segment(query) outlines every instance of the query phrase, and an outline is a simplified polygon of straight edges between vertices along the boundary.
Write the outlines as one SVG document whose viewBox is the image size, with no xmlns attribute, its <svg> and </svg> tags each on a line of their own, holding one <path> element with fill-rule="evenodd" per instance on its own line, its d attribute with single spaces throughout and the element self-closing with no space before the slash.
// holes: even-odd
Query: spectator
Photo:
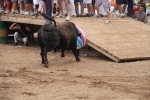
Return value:
<svg viewBox="0 0 150 100">
<path fill-rule="evenodd" d="M 94 15 L 94 10 L 92 6 L 92 0 L 85 0 L 85 4 L 86 3 L 88 7 L 87 6 L 88 10 L 88 15 L 87 13 L 86 17 L 93 17 Z"/>
<path fill-rule="evenodd" d="M 112 12 L 115 6 L 116 2 L 116 0 L 110 0 L 110 12 Z"/>
<path fill-rule="evenodd" d="M 55 9 L 55 13 L 57 13 L 56 16 L 58 17 L 60 13 L 59 5 L 58 4 L 58 0 L 54 0 L 53 3 L 55 8 L 53 9 Z"/>
<path fill-rule="evenodd" d="M 46 0 L 42 0 L 43 2 L 43 7 L 42 5 L 43 9 L 43 12 L 46 12 Z M 52 2 L 52 9 L 53 7 L 53 0 L 51 0 Z M 52 11 L 53 13 L 53 8 Z"/>
<path fill-rule="evenodd" d="M 146 1 L 144 0 L 139 0 L 138 5 L 142 5 L 144 9 L 144 12 L 146 12 Z"/>
<path fill-rule="evenodd" d="M 70 6 L 70 13 L 71 17 L 75 17 L 76 16 L 75 7 L 74 0 L 69 0 Z M 84 8 L 83 7 L 83 9 L 84 9 Z"/>
<path fill-rule="evenodd" d="M 114 5 L 114 9 L 112 10 L 112 12 L 111 12 L 111 17 L 116 17 L 118 12 L 118 16 L 120 16 L 120 13 L 121 13 L 121 1 L 120 0 L 115 0 L 115 5 Z M 112 2 L 110 3 L 112 5 Z M 113 1 L 113 0 L 112 0 Z"/>
<path fill-rule="evenodd" d="M 148 22 L 147 16 L 145 12 L 144 11 L 144 7 L 142 6 L 140 6 L 138 11 L 135 12 L 134 17 L 136 21 L 140 21 L 146 23 Z"/>
<path fill-rule="evenodd" d="M 40 0 L 33 0 L 34 12 L 34 16 L 36 16 L 37 18 L 38 14 L 39 4 Z"/>
<path fill-rule="evenodd" d="M 149 19 L 150 17 L 150 0 L 148 0 L 148 2 L 146 4 L 146 13 Z"/>
<path fill-rule="evenodd" d="M 33 0 L 24 0 L 25 7 L 25 11 L 24 14 L 27 15 L 33 15 Z"/>
<path fill-rule="evenodd" d="M 128 4 L 128 0 L 116 0 L 116 4 L 113 11 L 111 12 L 111 16 L 113 16 L 117 13 L 114 12 L 117 10 L 119 10 L 119 12 L 118 16 L 123 17 L 125 17 L 126 9 Z M 123 9 L 123 11 L 121 5 L 124 4 Z"/>
<path fill-rule="evenodd" d="M 138 6 L 139 5 L 133 7 L 133 17 L 135 13 L 137 10 L 138 12 Z"/>
<path fill-rule="evenodd" d="M 128 0 L 122 0 L 122 4 L 124 4 L 123 9 L 121 11 L 121 17 L 125 17 L 126 15 L 126 11 L 128 3 Z"/>
<path fill-rule="evenodd" d="M 63 8 L 62 4 L 62 0 L 58 0 L 59 10 L 59 14 L 55 17 L 64 17 Z"/>
<path fill-rule="evenodd" d="M 5 3 L 4 0 L 0 0 L 0 13 L 5 13 L 6 14 L 10 13 L 10 0 L 5 0 Z M 7 8 L 4 7 L 5 5 L 6 7 Z M 5 10 L 4 11 L 4 9 L 5 9 Z"/>
<path fill-rule="evenodd" d="M 83 16 L 84 7 L 83 0 L 74 0 L 75 6 L 75 10 L 77 18 L 78 17 Z M 79 9 L 81 14 L 80 16 L 79 11 Z M 80 5 L 80 10 L 79 8 Z"/>
<path fill-rule="evenodd" d="M 105 12 L 104 8 L 102 4 L 99 8 L 99 10 L 100 17 L 106 17 L 107 15 L 106 10 Z M 95 16 L 98 17 L 99 17 L 99 16 Z"/>
<path fill-rule="evenodd" d="M 23 13 L 24 15 L 24 0 L 11 0 L 11 2 L 13 2 L 12 10 L 12 14 L 18 14 L 19 13 L 18 8 L 18 2 L 19 4 L 20 10 L 19 8 L 21 16 Z"/>
<path fill-rule="evenodd" d="M 69 21 L 71 19 L 70 12 L 70 5 L 69 0 L 63 0 L 65 1 L 61 0 L 58 0 L 59 8 L 61 14 L 60 14 L 55 17 L 64 17 L 64 7 L 66 7 L 67 15 L 66 13 L 67 18 L 66 16 L 66 21 Z"/>
<path fill-rule="evenodd" d="M 0 0 L 0 13 L 4 13 L 4 0 Z"/>
<path fill-rule="evenodd" d="M 97 17 L 100 17 L 99 12 L 99 6 L 103 5 L 104 11 L 107 12 L 107 20 L 105 21 L 106 25 L 108 23 L 110 23 L 109 17 L 110 19 L 109 6 L 109 1 L 107 0 L 97 0 L 95 4 L 95 7 L 97 11 Z"/>
<path fill-rule="evenodd" d="M 21 15 L 24 14 L 24 0 L 11 0 L 12 4 L 13 2 L 12 10 L 12 14 L 18 14 L 19 13 L 18 8 L 18 4 L 19 2 L 20 9 L 20 13 Z M 18 2 L 17 3 L 17 1 L 18 1 Z"/>
<path fill-rule="evenodd" d="M 64 0 L 67 12 L 66 22 L 67 21 L 69 21 L 71 17 L 70 14 L 70 7 L 69 0 Z"/>
<path fill-rule="evenodd" d="M 24 13 L 24 0 L 18 0 L 19 5 L 20 9 L 18 10 L 20 10 L 20 14 L 23 15 Z"/>
<path fill-rule="evenodd" d="M 11 0 L 6 0 L 6 8 L 4 13 L 6 14 L 10 13 L 10 6 Z"/>
<path fill-rule="evenodd" d="M 92 1 L 92 7 L 94 11 L 94 15 L 95 13 L 95 2 L 97 1 L 93 0 Z M 84 7 L 84 4 L 83 5 Z M 84 8 L 83 7 L 83 9 L 84 9 Z"/>
<path fill-rule="evenodd" d="M 142 1 L 144 0 L 140 0 L 136 3 L 138 4 L 142 4 Z"/>
<path fill-rule="evenodd" d="M 28 42 L 26 41 L 28 40 L 27 37 L 28 36 L 30 31 L 29 27 L 25 24 L 26 25 L 22 25 L 15 23 L 14 23 L 8 28 L 11 30 L 15 30 L 14 37 L 14 42 L 15 42 L 14 46 L 17 46 L 18 44 L 18 40 L 19 40 L 24 42 L 24 45 L 29 46 Z"/>
<path fill-rule="evenodd" d="M 52 0 L 52 8 L 51 13 L 51 17 L 54 18 L 54 13 L 53 15 L 54 9 L 54 0 Z M 46 13 L 46 0 L 42 0 L 44 1 L 44 3 L 43 10 L 44 8 Z"/>
<path fill-rule="evenodd" d="M 19 13 L 18 9 L 18 5 L 17 0 L 11 0 L 12 4 L 13 2 L 12 7 L 12 14 L 18 14 Z"/>
<path fill-rule="evenodd" d="M 42 13 L 46 13 L 46 4 L 45 6 L 46 2 L 42 0 L 39 0 L 38 9 L 38 11 Z"/>
<path fill-rule="evenodd" d="M 75 9 L 74 0 L 69 0 L 70 8 L 70 13 L 71 17 L 75 17 L 76 16 Z M 63 11 L 65 16 L 67 16 L 67 11 L 64 1 L 63 3 Z"/>
</svg>

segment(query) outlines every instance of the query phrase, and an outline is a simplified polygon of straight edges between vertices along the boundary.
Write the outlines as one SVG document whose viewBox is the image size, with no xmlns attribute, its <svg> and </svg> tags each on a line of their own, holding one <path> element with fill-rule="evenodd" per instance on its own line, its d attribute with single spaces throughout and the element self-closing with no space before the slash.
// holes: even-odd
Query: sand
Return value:
<svg viewBox="0 0 150 100">
<path fill-rule="evenodd" d="M 54 52 L 49 52 L 48 55 L 49 64 L 49 68 L 47 68 L 41 64 L 40 49 L 37 43 L 34 43 L 30 43 L 30 47 L 24 46 L 21 42 L 17 48 L 12 43 L 6 44 L 0 44 L 0 100 L 150 100 L 150 60 L 135 61 L 127 62 L 117 63 L 98 52 L 93 49 L 92 48 L 89 52 L 85 46 L 80 52 L 80 56 L 81 62 L 76 62 L 74 57 L 71 51 L 65 51 L 65 58 L 60 58 L 60 52 L 52 53 Z"/>
</svg>

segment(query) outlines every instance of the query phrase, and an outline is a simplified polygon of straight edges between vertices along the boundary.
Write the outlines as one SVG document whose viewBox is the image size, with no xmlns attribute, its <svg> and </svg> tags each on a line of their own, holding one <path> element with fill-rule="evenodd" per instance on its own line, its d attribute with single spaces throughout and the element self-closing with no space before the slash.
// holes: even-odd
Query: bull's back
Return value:
<svg viewBox="0 0 150 100">
<path fill-rule="evenodd" d="M 62 35 L 66 37 L 71 40 L 77 39 L 76 38 L 78 34 L 78 31 L 74 23 L 70 22 L 64 22 L 60 24 L 59 23 L 58 27 Z"/>
<path fill-rule="evenodd" d="M 42 47 L 42 48 L 46 46 L 48 51 L 52 50 L 53 49 L 58 45 L 60 40 L 59 41 L 59 37 L 57 33 L 57 30 L 53 29 L 55 30 L 45 30 L 43 25 L 39 30 L 38 33 L 38 39 L 40 47 Z"/>
<path fill-rule="evenodd" d="M 63 48 L 70 49 L 70 45 L 72 45 L 76 44 L 77 34 L 78 36 L 78 31 L 74 23 L 70 22 L 62 22 L 64 23 L 60 23 L 58 26 L 60 39 L 60 45 L 59 46 Z"/>
</svg>

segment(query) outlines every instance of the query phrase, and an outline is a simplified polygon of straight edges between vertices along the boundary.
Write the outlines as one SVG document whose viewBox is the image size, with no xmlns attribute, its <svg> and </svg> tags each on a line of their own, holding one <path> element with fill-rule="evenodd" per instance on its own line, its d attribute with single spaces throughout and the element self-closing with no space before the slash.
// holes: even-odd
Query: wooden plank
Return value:
<svg viewBox="0 0 150 100">
<path fill-rule="evenodd" d="M 87 44 L 98 51 L 107 56 L 111 59 L 117 62 L 124 61 L 133 60 L 150 59 L 150 26 L 148 24 L 144 24 L 140 22 L 135 21 L 131 18 L 111 18 L 111 23 L 109 24 L 104 24 L 106 18 L 94 18 L 96 17 L 89 18 L 86 17 L 82 18 L 71 18 L 70 22 L 71 21 L 74 22 L 76 25 L 82 28 L 87 36 Z M 0 19 L 3 21 L 7 21 L 24 23 L 40 25 L 44 25 L 45 23 L 44 17 L 40 16 L 38 18 L 32 17 L 27 17 L 16 15 L 18 16 L 1 16 Z M 65 18 L 55 18 L 58 24 L 65 21 Z"/>
<path fill-rule="evenodd" d="M 88 38 L 88 40 L 87 44 L 99 51 L 110 58 L 117 62 L 122 61 L 134 60 L 149 59 L 150 57 L 150 38 L 149 40 L 150 34 L 149 35 L 150 30 L 150 26 L 149 25 L 134 21 L 132 18 L 111 18 L 112 22 L 109 24 L 108 25 L 104 24 L 105 19 L 104 18 L 98 19 L 94 18 L 88 19 L 90 18 L 86 18 L 81 21 L 80 19 L 73 19 L 73 22 L 77 25 L 83 28 L 84 32 L 85 30 Z M 87 19 L 86 21 L 84 20 Z"/>
</svg>

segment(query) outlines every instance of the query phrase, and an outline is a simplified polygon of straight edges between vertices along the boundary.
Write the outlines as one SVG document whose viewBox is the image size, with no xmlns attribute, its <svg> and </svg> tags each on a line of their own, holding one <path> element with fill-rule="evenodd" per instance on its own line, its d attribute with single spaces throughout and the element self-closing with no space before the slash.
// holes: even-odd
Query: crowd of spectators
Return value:
<svg viewBox="0 0 150 100">
<path fill-rule="evenodd" d="M 127 13 L 128 3 L 129 0 L 52 0 L 52 17 L 54 17 L 54 15 L 57 17 L 66 17 L 66 20 L 70 20 L 71 17 L 98 17 L 96 18 L 108 16 L 110 12 L 110 16 L 113 17 L 125 17 Z M 0 13 L 9 13 L 16 14 L 20 13 L 21 15 L 25 15 L 38 16 L 38 11 L 46 12 L 46 0 L 0 0 Z M 133 15 L 131 16 L 136 17 L 135 12 L 139 10 L 139 7 L 143 6 L 143 13 L 144 11 L 149 18 L 150 16 L 150 0 L 133 0 Z M 109 9 L 109 12 L 106 11 L 108 11 L 108 10 L 106 5 L 108 5 Z M 87 8 L 87 12 L 86 13 L 84 8 Z M 55 12 L 57 13 L 54 14 L 54 11 Z M 99 2 L 99 4 L 96 3 Z"/>
<path fill-rule="evenodd" d="M 148 22 L 148 18 L 150 18 L 150 0 L 135 0 L 134 3 L 133 12 L 133 16 L 136 21 L 140 21 L 146 23 Z"/>
</svg>

